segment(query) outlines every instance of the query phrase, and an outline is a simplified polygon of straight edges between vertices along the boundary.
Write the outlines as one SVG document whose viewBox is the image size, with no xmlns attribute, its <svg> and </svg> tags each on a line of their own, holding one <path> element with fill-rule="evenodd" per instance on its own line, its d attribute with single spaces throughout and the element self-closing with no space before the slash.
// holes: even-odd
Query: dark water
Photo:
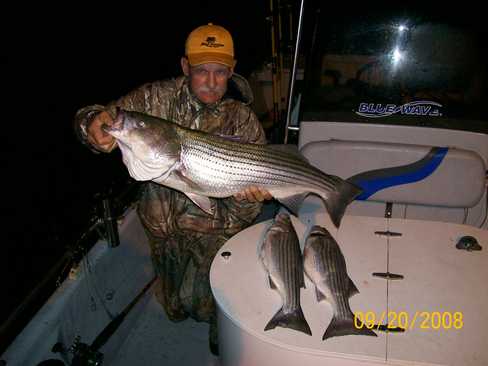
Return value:
<svg viewBox="0 0 488 366">
<path fill-rule="evenodd" d="M 242 9 L 224 9 L 209 2 L 200 2 L 192 6 L 181 4 L 165 13 L 158 9 L 129 9 L 121 16 L 117 12 L 88 9 L 75 9 L 63 15 L 44 9 L 29 19 L 25 15 L 22 22 L 4 23 L 5 33 L 11 35 L 2 45 L 4 52 L 0 59 L 3 91 L 1 129 L 2 147 L 2 233 L 0 261 L 0 286 L 2 293 L 0 324 L 6 319 L 64 253 L 68 245 L 77 240 L 86 226 L 96 201 L 94 195 L 112 184 L 114 179 L 119 181 L 127 178 L 127 173 L 118 154 L 93 154 L 76 140 L 72 127 L 72 120 L 76 110 L 88 104 L 105 103 L 121 96 L 142 83 L 180 75 L 179 61 L 184 49 L 184 41 L 189 32 L 197 26 L 211 22 L 225 26 L 233 33 L 238 61 L 236 71 L 246 76 L 270 54 L 265 16 L 266 6 L 257 2 Z"/>
</svg>

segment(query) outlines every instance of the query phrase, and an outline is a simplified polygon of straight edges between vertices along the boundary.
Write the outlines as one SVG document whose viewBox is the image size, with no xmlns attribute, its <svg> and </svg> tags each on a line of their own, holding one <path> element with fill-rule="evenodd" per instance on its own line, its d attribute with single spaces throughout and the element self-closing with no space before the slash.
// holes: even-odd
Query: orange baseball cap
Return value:
<svg viewBox="0 0 488 366">
<path fill-rule="evenodd" d="M 235 67 L 233 40 L 231 34 L 223 27 L 208 23 L 208 25 L 204 25 L 197 28 L 191 32 L 186 41 L 185 48 L 185 54 L 188 59 L 191 66 L 195 66 L 207 63 L 219 63 L 231 67 Z"/>
</svg>

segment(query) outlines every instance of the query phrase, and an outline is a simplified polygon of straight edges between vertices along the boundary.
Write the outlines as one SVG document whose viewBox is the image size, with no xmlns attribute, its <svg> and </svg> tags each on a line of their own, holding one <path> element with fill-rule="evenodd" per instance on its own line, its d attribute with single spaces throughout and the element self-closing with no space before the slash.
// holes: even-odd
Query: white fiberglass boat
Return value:
<svg viewBox="0 0 488 366">
<path fill-rule="evenodd" d="M 321 203 L 310 196 L 293 222 L 302 246 L 312 224 L 326 225 L 339 244 L 346 260 L 348 272 L 360 292 L 350 299 L 351 309 L 369 325 L 374 325 L 378 337 L 342 336 L 322 341 L 322 335 L 331 318 L 332 308 L 325 302 L 317 302 L 310 281 L 300 295 L 304 312 L 312 330 L 312 337 L 280 326 L 266 332 L 263 328 L 280 306 L 280 296 L 270 290 L 258 254 L 269 220 L 254 225 L 230 239 L 216 256 L 210 273 L 212 289 L 218 306 L 220 357 L 212 356 L 208 349 L 208 325 L 190 320 L 175 324 L 168 321 L 153 292 L 154 275 L 144 232 L 133 208 L 128 209 L 117 225 L 121 244 L 113 249 L 102 239 L 86 255 L 0 357 L 4 366 L 35 365 L 49 359 L 67 364 L 142 365 L 338 365 L 419 365 L 480 366 L 488 364 L 488 350 L 484 341 L 488 302 L 488 224 L 487 219 L 488 119 L 485 103 L 487 80 L 482 37 L 474 30 L 446 20 L 415 15 L 395 17 L 395 9 L 360 18 L 332 16 L 320 3 L 303 10 L 302 3 L 289 101 L 286 140 L 296 139 L 299 150 L 314 165 L 328 173 L 350 179 L 365 191 L 349 206 L 339 229 L 333 227 Z M 298 62 L 307 68 L 301 81 L 294 78 Z"/>
</svg>

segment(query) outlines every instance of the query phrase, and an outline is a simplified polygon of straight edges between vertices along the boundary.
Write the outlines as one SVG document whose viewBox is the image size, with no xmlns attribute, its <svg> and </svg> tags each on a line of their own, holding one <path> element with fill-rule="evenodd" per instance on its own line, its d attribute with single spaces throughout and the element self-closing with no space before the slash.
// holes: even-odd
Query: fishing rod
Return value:
<svg viewBox="0 0 488 366">
<path fill-rule="evenodd" d="M 279 46 L 279 38 L 277 26 L 279 13 L 278 6 L 275 4 L 276 0 L 270 0 L 269 4 L 270 14 L 269 18 L 271 33 L 271 43 L 272 87 L 273 113 L 273 122 L 274 126 L 278 125 L 280 120 L 281 83 L 281 71 L 278 60 L 280 51 Z"/>
<path fill-rule="evenodd" d="M 73 244 L 69 245 L 64 253 L 49 270 L 45 276 L 40 281 L 14 310 L 0 327 L 0 349 L 1 353 L 11 342 L 19 331 L 35 313 L 43 302 L 48 298 L 56 288 L 60 287 L 62 282 L 66 277 L 73 266 L 76 266 L 80 259 L 94 244 L 93 240 L 89 240 L 91 235 L 96 231 L 101 238 L 105 238 L 109 247 L 117 247 L 120 243 L 118 232 L 117 217 L 114 213 L 116 208 L 120 211 L 121 202 L 116 205 L 111 201 L 115 200 L 106 193 L 95 196 L 99 202 L 93 215 L 88 221 L 84 230 L 80 238 Z"/>
<path fill-rule="evenodd" d="M 296 43 L 294 48 L 294 52 L 293 63 L 291 68 L 290 81 L 288 95 L 288 99 L 287 112 L 285 124 L 285 131 L 284 144 L 288 144 L 289 130 L 293 130 L 297 131 L 299 128 L 291 125 L 292 102 L 293 102 L 292 98 L 294 94 L 295 85 L 295 81 L 297 73 L 298 61 L 300 47 L 302 35 L 303 22 L 304 12 L 304 4 L 305 0 L 301 0 L 300 5 L 299 16 L 297 30 Z"/>
<path fill-rule="evenodd" d="M 100 351 L 101 347 L 109 340 L 123 322 L 126 317 L 132 309 L 146 293 L 156 280 L 158 276 L 154 276 L 145 286 L 135 298 L 102 330 L 90 345 L 82 342 L 80 336 L 77 336 L 74 341 L 72 346 L 67 350 L 61 342 L 56 343 L 53 347 L 52 352 L 57 353 L 65 354 L 68 352 L 73 354 L 73 357 L 70 366 L 99 366 L 103 364 L 104 355 Z"/>
</svg>

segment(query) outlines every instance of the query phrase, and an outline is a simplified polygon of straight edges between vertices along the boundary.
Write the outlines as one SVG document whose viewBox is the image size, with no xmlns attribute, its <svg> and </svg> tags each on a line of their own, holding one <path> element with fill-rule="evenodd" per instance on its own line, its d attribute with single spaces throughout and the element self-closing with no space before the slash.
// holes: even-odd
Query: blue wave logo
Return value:
<svg viewBox="0 0 488 366">
<path fill-rule="evenodd" d="M 440 109 L 442 105 L 436 102 L 430 101 L 416 101 L 400 105 L 392 104 L 370 103 L 360 103 L 358 110 L 354 113 L 364 117 L 375 118 L 380 118 L 390 116 L 396 114 L 415 116 L 426 116 L 437 117 L 442 116 Z"/>
</svg>

